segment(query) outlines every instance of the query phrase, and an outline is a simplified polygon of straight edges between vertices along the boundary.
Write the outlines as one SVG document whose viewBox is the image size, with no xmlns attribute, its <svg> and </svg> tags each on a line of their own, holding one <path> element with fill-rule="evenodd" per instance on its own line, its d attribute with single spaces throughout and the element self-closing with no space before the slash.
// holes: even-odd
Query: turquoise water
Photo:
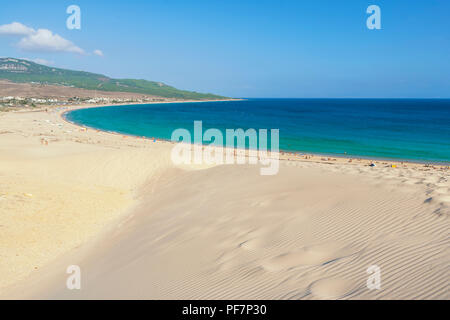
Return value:
<svg viewBox="0 0 450 320">
<path fill-rule="evenodd" d="M 116 106 L 75 110 L 65 115 L 68 120 L 85 126 L 132 135 L 170 139 L 173 131 L 178 128 L 185 128 L 193 133 L 193 122 L 198 120 L 203 122 L 203 132 L 209 128 L 217 128 L 223 132 L 227 129 L 280 129 L 280 150 L 352 156 L 439 162 L 450 162 L 450 99 L 283 99 L 250 99 L 241 101 L 208 102 L 196 103 L 181 103 Z"/>
</svg>

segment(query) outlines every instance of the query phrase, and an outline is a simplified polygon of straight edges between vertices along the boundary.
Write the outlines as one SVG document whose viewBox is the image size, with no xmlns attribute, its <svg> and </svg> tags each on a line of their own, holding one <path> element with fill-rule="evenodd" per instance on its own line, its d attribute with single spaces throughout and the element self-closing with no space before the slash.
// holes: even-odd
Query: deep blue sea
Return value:
<svg viewBox="0 0 450 320">
<path fill-rule="evenodd" d="M 194 120 L 203 121 L 203 131 L 209 128 L 226 129 L 280 129 L 280 150 L 340 155 L 439 162 L 450 162 L 450 99 L 254 99 L 241 101 L 156 104 L 106 107 L 74 110 L 65 116 L 70 121 L 90 127 L 132 135 L 170 139 L 173 131 L 178 128 L 185 128 L 192 132 Z"/>
</svg>

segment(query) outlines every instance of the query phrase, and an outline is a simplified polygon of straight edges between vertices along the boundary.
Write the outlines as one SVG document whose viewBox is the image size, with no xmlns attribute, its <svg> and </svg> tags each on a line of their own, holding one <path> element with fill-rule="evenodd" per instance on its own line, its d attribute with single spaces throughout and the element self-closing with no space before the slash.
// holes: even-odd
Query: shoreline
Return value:
<svg viewBox="0 0 450 320">
<path fill-rule="evenodd" d="M 439 161 L 423 160 L 395 158 L 388 158 L 356 155 L 352 156 L 348 155 L 327 153 L 320 153 L 298 150 L 286 150 L 280 149 L 279 154 L 284 157 L 289 157 L 289 160 L 297 161 L 300 160 L 308 160 L 304 157 L 314 157 L 327 158 L 327 161 L 334 161 L 333 158 L 337 158 L 346 161 L 363 161 L 371 163 L 380 163 L 392 165 L 402 165 L 406 164 L 430 166 L 435 167 L 440 167 L 440 169 L 450 169 L 450 161 Z M 80 124 L 67 119 L 66 114 L 79 109 L 111 107 L 120 106 L 153 104 L 172 103 L 185 103 L 208 102 L 213 102 L 242 101 L 246 99 L 229 99 L 225 100 L 189 101 L 171 102 L 160 102 L 142 103 L 128 104 L 106 105 L 90 105 L 78 107 L 65 111 L 60 114 L 61 118 L 66 122 L 81 128 L 87 128 L 112 134 L 126 136 L 133 138 L 139 139 L 154 140 L 166 143 L 173 143 L 171 140 L 153 137 L 140 136 L 114 131 L 110 131 Z M 244 150 L 248 152 L 248 148 L 233 148 L 237 150 Z M 203 148 L 208 144 L 202 144 Z M 281 157 L 280 157 L 280 160 L 287 160 Z M 328 160 L 329 157 L 332 160 Z"/>
</svg>

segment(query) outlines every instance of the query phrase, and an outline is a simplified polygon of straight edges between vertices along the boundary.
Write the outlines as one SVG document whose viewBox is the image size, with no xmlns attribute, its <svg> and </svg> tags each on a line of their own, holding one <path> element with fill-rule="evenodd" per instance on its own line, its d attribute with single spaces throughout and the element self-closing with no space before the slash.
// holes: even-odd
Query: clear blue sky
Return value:
<svg viewBox="0 0 450 320">
<path fill-rule="evenodd" d="M 271 1 L 231 0 L 176 1 L 172 0 L 126 1 L 27 1 L 2 1 L 0 12 L 0 25 L 17 22 L 36 30 L 42 28 L 49 29 L 83 50 L 86 54 L 67 52 L 47 52 L 43 49 L 24 48 L 18 44 L 22 37 L 0 34 L 0 56 L 47 60 L 59 67 L 102 73 L 112 77 L 127 78 L 140 78 L 164 82 L 179 88 L 239 97 L 450 97 L 450 0 L 373 0 L 369 1 L 357 0 L 328 1 L 314 0 Z M 66 29 L 66 7 L 76 3 L 81 9 L 81 30 Z M 381 7 L 381 30 L 370 30 L 366 28 L 367 8 L 371 3 Z M 103 58 L 92 53 L 96 49 L 103 51 Z"/>
</svg>

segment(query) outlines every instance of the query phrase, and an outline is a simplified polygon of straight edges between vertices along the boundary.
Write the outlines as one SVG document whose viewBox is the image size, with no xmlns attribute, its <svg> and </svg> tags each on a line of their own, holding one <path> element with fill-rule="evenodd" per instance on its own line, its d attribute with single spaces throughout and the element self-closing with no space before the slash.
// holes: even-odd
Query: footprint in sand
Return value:
<svg viewBox="0 0 450 320">
<path fill-rule="evenodd" d="M 441 182 L 434 184 L 438 187 L 445 187 L 443 188 L 447 187 L 450 187 L 450 183 L 446 182 Z"/>
<path fill-rule="evenodd" d="M 441 196 L 437 197 L 437 200 L 441 203 L 450 204 L 450 195 L 445 195 L 447 196 Z"/>
<path fill-rule="evenodd" d="M 324 299 L 340 299 L 350 295 L 357 290 L 357 285 L 350 281 L 340 278 L 326 278 L 314 282 L 310 285 L 309 290 L 312 295 L 317 298 Z"/>
<path fill-rule="evenodd" d="M 263 263 L 263 267 L 268 271 L 278 271 L 290 269 L 295 267 L 304 266 L 322 265 L 340 259 L 350 256 L 356 253 L 356 251 L 348 247 L 346 248 L 341 245 L 334 243 L 327 244 L 323 244 L 305 247 L 298 251 L 284 254 L 275 257 Z"/>
<path fill-rule="evenodd" d="M 408 185 L 413 185 L 421 183 L 422 181 L 418 179 L 406 179 L 408 180 L 403 180 L 402 183 L 404 183 Z"/>
<path fill-rule="evenodd" d="M 439 182 L 440 182 L 440 178 L 436 176 L 432 176 L 434 177 L 428 177 L 424 179 L 424 183 L 428 183 L 435 184 Z"/>
<path fill-rule="evenodd" d="M 433 191 L 437 192 L 435 193 L 442 194 L 449 194 L 450 192 L 449 188 L 439 188 Z"/>
</svg>

